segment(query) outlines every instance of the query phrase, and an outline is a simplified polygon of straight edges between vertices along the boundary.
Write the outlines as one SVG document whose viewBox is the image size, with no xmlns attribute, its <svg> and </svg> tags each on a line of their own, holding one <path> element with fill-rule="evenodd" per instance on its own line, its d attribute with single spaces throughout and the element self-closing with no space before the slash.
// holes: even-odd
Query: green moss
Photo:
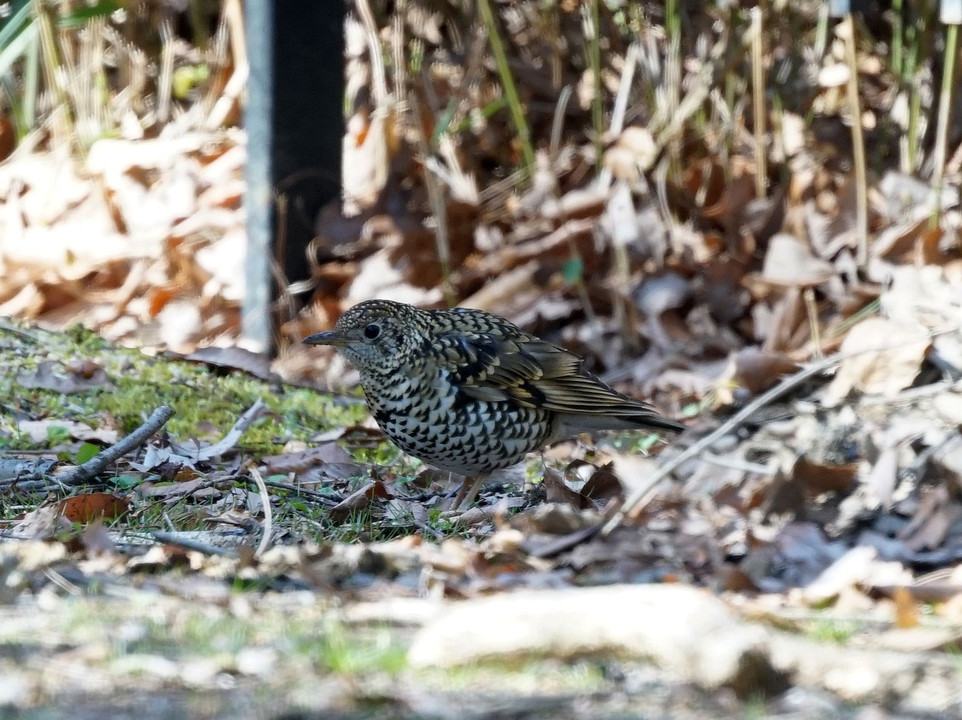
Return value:
<svg viewBox="0 0 962 720">
<path fill-rule="evenodd" d="M 62 334 L 51 334 L 41 353 L 31 346 L 0 368 L 0 396 L 15 399 L 16 405 L 0 407 L 0 420 L 12 409 L 33 417 L 83 421 L 96 428 L 109 422 L 124 434 L 133 431 L 157 407 L 168 404 L 177 412 L 165 427 L 173 437 L 184 440 L 198 437 L 215 440 L 228 431 L 244 411 L 260 397 L 270 412 L 249 428 L 239 444 L 242 449 L 256 453 L 271 453 L 291 439 L 306 440 L 319 432 L 358 423 L 366 416 L 366 410 L 362 402 L 344 402 L 326 395 L 299 388 L 282 390 L 280 394 L 270 384 L 240 372 L 219 374 L 202 365 L 163 357 L 150 357 L 135 350 L 114 347 L 79 325 Z M 78 359 L 89 359 L 103 368 L 112 385 L 70 395 L 41 389 L 25 389 L 16 382 L 17 374 L 33 372 L 40 362 L 51 360 L 65 364 Z M 6 432 L 0 443 L 15 449 L 31 448 L 30 439 L 14 431 L 15 423 L 0 428 Z"/>
<path fill-rule="evenodd" d="M 80 324 L 75 324 L 67 329 L 63 334 L 63 339 L 67 341 L 73 349 L 79 352 L 86 353 L 93 353 L 110 347 L 108 342 L 101 337 L 95 332 L 87 328 Z M 55 340 L 57 336 L 53 332 L 49 337 Z"/>
<path fill-rule="evenodd" d="M 234 653 L 255 643 L 256 627 L 234 616 L 227 614 L 211 617 L 206 613 L 197 613 L 189 616 L 175 632 L 180 652 L 187 652 L 193 648 L 195 652 L 227 652 Z M 160 628 L 160 639 L 165 637 L 164 628 Z"/>
<path fill-rule="evenodd" d="M 316 434 L 361 423 L 368 413 L 362 400 L 272 384 L 239 372 L 223 372 L 200 364 L 163 356 L 151 356 L 134 349 L 117 347 L 78 325 L 62 333 L 47 333 L 37 330 L 0 332 L 0 348 L 5 362 L 0 363 L 0 450 L 55 450 L 62 461 L 74 463 L 81 444 L 54 421 L 43 439 L 35 440 L 17 428 L 22 418 L 69 422 L 80 421 L 96 429 L 107 428 L 124 435 L 139 427 L 155 408 L 168 404 L 176 412 L 164 429 L 174 441 L 217 442 L 259 398 L 267 410 L 245 431 L 236 448 L 246 460 L 277 453 L 290 441 L 309 442 Z M 196 498 L 144 500 L 133 494 L 134 508 L 111 525 L 139 531 L 175 527 L 180 530 L 202 530 L 210 527 L 203 513 L 204 502 Z M 294 528 L 308 538 L 340 533 L 348 538 L 396 536 L 387 522 L 376 526 L 370 516 L 350 518 L 343 532 L 327 516 L 323 503 L 304 502 L 299 509 L 286 512 Z M 41 363 L 53 362 L 63 367 L 56 372 L 68 377 L 70 363 L 91 362 L 102 369 L 110 383 L 72 394 L 22 386 L 16 378 L 34 374 Z M 43 500 L 43 493 L 6 492 L 0 500 L 0 517 L 14 517 Z M 387 443 L 359 452 L 382 464 L 398 456 L 397 450 Z M 145 480 L 160 481 L 136 472 L 120 480 L 114 489 L 126 493 Z M 293 497 L 283 492 L 276 494 L 282 521 L 284 504 Z M 125 465 L 117 473 L 125 474 Z"/>
<path fill-rule="evenodd" d="M 858 630 L 858 623 L 854 621 L 849 621 L 826 617 L 813 621 L 805 633 L 814 640 L 841 645 L 847 643 Z"/>
<path fill-rule="evenodd" d="M 329 618 L 287 618 L 272 612 L 255 622 L 218 610 L 200 611 L 183 614 L 175 623 L 148 619 L 144 632 L 136 641 L 116 646 L 117 654 L 140 653 L 160 653 L 167 657 L 179 659 L 216 654 L 234 654 L 245 648 L 263 645 L 274 647 L 286 656 L 303 657 L 320 671 L 353 676 L 371 673 L 386 673 L 394 675 L 402 671 L 406 663 L 405 649 L 387 628 L 352 628 Z"/>
<path fill-rule="evenodd" d="M 401 472 L 408 471 L 413 473 L 420 463 L 412 458 L 402 456 L 399 450 L 389 442 L 385 441 L 373 447 L 364 447 L 350 448 L 351 455 L 357 462 L 366 463 L 382 467 L 390 467 L 397 463 Z"/>
<path fill-rule="evenodd" d="M 361 423 L 367 415 L 366 407 L 362 402 L 348 403 L 324 394 L 303 389 L 295 389 L 286 392 L 282 395 L 269 394 L 263 398 L 271 414 L 271 422 L 264 427 L 265 433 L 270 432 L 275 440 L 282 443 L 292 439 L 308 440 L 318 434 L 332 429 L 347 427 Z"/>
<path fill-rule="evenodd" d="M 319 670 L 350 676 L 379 672 L 383 672 L 393 675 L 400 673 L 406 666 L 406 651 L 396 641 L 388 630 L 384 628 L 373 630 L 352 630 L 337 622 L 326 622 L 319 633 L 317 627 L 311 632 L 302 632 L 295 628 L 290 637 L 295 653 L 306 655 Z"/>
</svg>

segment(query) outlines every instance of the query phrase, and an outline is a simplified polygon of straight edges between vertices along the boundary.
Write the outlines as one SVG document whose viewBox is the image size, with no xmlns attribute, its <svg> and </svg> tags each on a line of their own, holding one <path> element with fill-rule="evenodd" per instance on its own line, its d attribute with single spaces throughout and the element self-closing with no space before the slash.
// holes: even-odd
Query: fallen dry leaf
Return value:
<svg viewBox="0 0 962 720">
<path fill-rule="evenodd" d="M 107 445 L 115 444 L 119 438 L 118 431 L 106 428 L 94 429 L 84 423 L 74 421 L 50 419 L 33 421 L 25 420 L 17 423 L 18 432 L 26 434 L 32 442 L 40 444 L 47 442 L 52 429 L 60 428 L 66 430 L 69 436 L 77 440 L 98 442 Z"/>
<path fill-rule="evenodd" d="M 326 442 L 316 447 L 300 451 L 277 455 L 267 456 L 261 459 L 266 465 L 269 473 L 277 473 L 302 472 L 316 465 L 332 463 L 345 464 L 354 462 L 352 456 L 339 445 L 333 442 Z"/>
<path fill-rule="evenodd" d="M 383 500 L 392 498 L 393 496 L 382 481 L 376 480 L 367 483 L 329 510 L 329 515 L 333 521 L 338 522 L 346 518 L 351 514 L 364 510 L 375 500 Z"/>
<path fill-rule="evenodd" d="M 735 355 L 734 372 L 734 379 L 753 394 L 760 394 L 780 381 L 786 375 L 796 372 L 799 368 L 798 364 L 784 353 L 761 350 L 756 347 L 745 347 Z"/>
<path fill-rule="evenodd" d="M 25 539 L 45 540 L 53 538 L 59 533 L 71 530 L 71 523 L 60 511 L 59 503 L 40 507 L 25 514 L 23 518 L 11 530 L 13 537 Z"/>
<path fill-rule="evenodd" d="M 566 504 L 579 509 L 591 507 L 592 503 L 580 493 L 569 488 L 565 482 L 563 474 L 551 467 L 545 467 L 543 485 L 545 489 L 547 502 Z"/>
<path fill-rule="evenodd" d="M 937 548 L 941 546 L 953 524 L 962 517 L 962 505 L 950 497 L 946 486 L 941 485 L 926 488 L 915 514 L 909 524 L 899 533 L 899 537 L 910 550 L 918 551 Z"/>
<path fill-rule="evenodd" d="M 81 361 L 64 366 L 54 361 L 44 361 L 33 372 L 22 372 L 17 375 L 17 383 L 26 388 L 39 388 L 63 394 L 73 394 L 96 388 L 110 387 L 111 383 L 104 370 L 94 363 Z"/>
<path fill-rule="evenodd" d="M 927 334 L 917 326 L 900 323 L 884 318 L 870 318 L 853 327 L 843 342 L 839 352 L 847 356 L 842 362 L 833 381 L 826 391 L 826 402 L 836 404 L 842 400 L 854 389 L 866 394 L 878 394 L 889 397 L 910 386 L 917 376 L 930 344 Z"/>
<path fill-rule="evenodd" d="M 582 489 L 581 494 L 602 506 L 612 499 L 624 499 L 624 489 L 614 470 L 612 463 L 608 463 L 594 471 Z"/>
<path fill-rule="evenodd" d="M 858 463 L 834 464 L 814 461 L 806 457 L 800 457 L 795 463 L 791 473 L 792 481 L 801 485 L 809 496 L 816 496 L 826 492 L 846 493 L 852 488 L 856 480 L 858 471 Z"/>
<path fill-rule="evenodd" d="M 121 516 L 130 509 L 130 500 L 110 493 L 87 493 L 72 496 L 63 500 L 59 505 L 59 509 L 62 515 L 72 522 L 81 523 L 88 523 L 94 520 L 111 520 Z"/>
</svg>

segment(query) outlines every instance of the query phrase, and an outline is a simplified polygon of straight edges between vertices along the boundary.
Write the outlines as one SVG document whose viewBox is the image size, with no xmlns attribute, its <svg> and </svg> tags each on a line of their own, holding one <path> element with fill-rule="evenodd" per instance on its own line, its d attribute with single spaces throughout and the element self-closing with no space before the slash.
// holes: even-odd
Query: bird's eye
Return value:
<svg viewBox="0 0 962 720">
<path fill-rule="evenodd" d="M 363 331 L 364 337 L 370 340 L 376 339 L 381 333 L 381 329 L 379 325 L 375 323 L 371 323 L 366 326 Z"/>
</svg>

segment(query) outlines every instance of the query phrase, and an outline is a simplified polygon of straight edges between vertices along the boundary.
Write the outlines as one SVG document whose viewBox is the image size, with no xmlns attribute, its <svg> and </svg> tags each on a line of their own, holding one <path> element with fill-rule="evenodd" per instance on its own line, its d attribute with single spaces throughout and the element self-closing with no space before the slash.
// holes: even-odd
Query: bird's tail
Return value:
<svg viewBox="0 0 962 720">
<path fill-rule="evenodd" d="M 576 434 L 599 430 L 633 430 L 646 429 L 676 433 L 684 430 L 686 426 L 662 416 L 655 411 L 650 409 L 630 410 L 607 414 L 579 414 L 575 415 L 557 414 L 557 421 L 560 434 Z"/>
</svg>

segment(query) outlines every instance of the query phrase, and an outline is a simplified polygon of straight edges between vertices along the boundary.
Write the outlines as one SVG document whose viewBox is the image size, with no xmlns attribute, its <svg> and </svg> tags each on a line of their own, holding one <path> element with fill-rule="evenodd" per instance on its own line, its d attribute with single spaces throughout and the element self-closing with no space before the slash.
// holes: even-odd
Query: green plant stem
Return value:
<svg viewBox="0 0 962 720">
<path fill-rule="evenodd" d="M 855 42 L 855 27 L 850 11 L 842 21 L 845 34 L 844 42 L 845 46 L 846 62 L 849 67 L 848 97 L 852 119 L 852 131 L 856 202 L 857 263 L 862 266 L 867 262 L 868 248 L 868 207 L 867 174 L 864 140 L 861 121 L 861 112 L 858 91 L 858 73 Z"/>
<path fill-rule="evenodd" d="M 892 62 L 893 72 L 901 79 L 905 79 L 902 74 L 903 68 L 903 37 L 904 29 L 902 19 L 902 0 L 893 0 L 892 5 L 893 20 L 892 35 Z"/>
<path fill-rule="evenodd" d="M 43 0 L 34 0 L 33 6 L 36 19 L 38 24 L 44 73 L 48 86 L 69 114 L 69 101 L 59 76 L 62 64 L 59 54 L 52 21 L 44 5 Z"/>
<path fill-rule="evenodd" d="M 530 177 L 533 172 L 534 160 L 534 153 L 531 143 L 529 129 L 508 62 L 504 47 L 489 0 L 479 0 L 478 7 L 488 34 L 489 42 L 495 59 L 503 89 L 508 103 L 512 119 L 521 147 L 525 169 Z"/>
</svg>

